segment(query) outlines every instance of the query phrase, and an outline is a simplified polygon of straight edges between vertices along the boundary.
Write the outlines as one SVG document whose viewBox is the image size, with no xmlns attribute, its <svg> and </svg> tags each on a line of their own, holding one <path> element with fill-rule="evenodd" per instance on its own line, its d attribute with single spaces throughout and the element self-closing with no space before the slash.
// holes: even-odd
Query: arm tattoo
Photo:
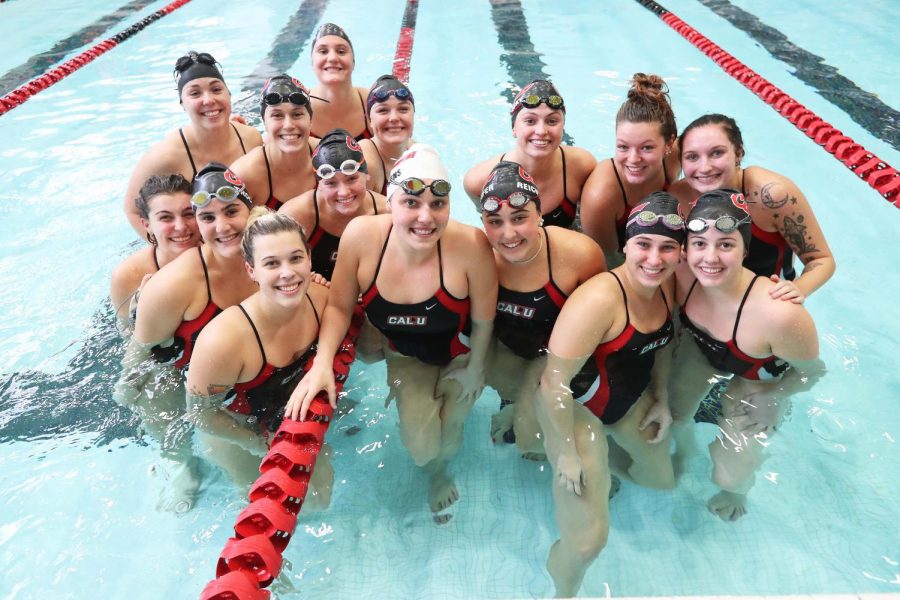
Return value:
<svg viewBox="0 0 900 600">
<path fill-rule="evenodd" d="M 221 384 L 212 384 L 207 386 L 207 390 L 205 392 L 197 388 L 193 387 L 188 391 L 188 406 L 190 410 L 193 406 L 194 410 L 198 409 L 217 408 L 222 405 L 232 386 Z"/>
<path fill-rule="evenodd" d="M 803 224 L 804 218 L 801 214 L 795 219 L 786 216 L 783 221 L 784 227 L 784 231 L 783 236 L 795 253 L 800 257 L 813 252 L 817 252 L 820 250 L 806 237 L 807 226 Z"/>
<path fill-rule="evenodd" d="M 772 193 L 774 187 L 778 185 L 776 182 L 771 182 L 764 185 L 760 190 L 761 200 L 764 206 L 770 209 L 778 209 L 783 207 L 789 202 L 796 205 L 797 201 L 796 197 L 791 196 L 785 191 L 782 197 L 778 198 L 774 198 Z"/>
</svg>

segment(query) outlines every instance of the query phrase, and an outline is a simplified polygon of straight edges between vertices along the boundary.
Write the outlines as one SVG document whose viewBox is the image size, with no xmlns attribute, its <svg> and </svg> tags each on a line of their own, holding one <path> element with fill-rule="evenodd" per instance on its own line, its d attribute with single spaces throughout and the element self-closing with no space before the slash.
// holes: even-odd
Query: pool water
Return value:
<svg viewBox="0 0 900 600">
<path fill-rule="evenodd" d="M 611 504 L 610 543 L 586 575 L 582 595 L 900 593 L 898 412 L 896 299 L 900 253 L 887 228 L 899 218 L 894 207 L 633 0 L 556 2 L 522 1 L 520 19 L 498 23 L 506 34 L 528 35 L 538 57 L 511 52 L 500 44 L 490 2 L 420 3 L 409 81 L 417 100 L 416 139 L 437 146 L 459 191 L 467 167 L 511 146 L 507 96 L 513 80 L 532 78 L 522 65 L 541 65 L 567 98 L 567 134 L 600 159 L 612 155 L 615 114 L 634 71 L 658 73 L 668 81 L 680 126 L 706 112 L 725 112 L 742 126 L 750 163 L 772 167 L 792 178 L 811 200 L 839 264 L 834 279 L 806 303 L 817 323 L 828 376 L 809 393 L 798 395 L 751 495 L 748 516 L 726 524 L 706 512 L 705 501 L 713 492 L 708 455 L 697 456 L 674 492 L 655 492 L 625 484 Z M 0 119 L 0 157 L 6 190 L 0 234 L 0 421 L 0 458 L 5 484 L 0 492 L 0 596 L 8 598 L 196 597 L 215 571 L 215 562 L 246 499 L 218 470 L 208 466 L 196 509 L 180 518 L 154 509 L 163 480 L 152 474 L 159 453 L 130 414 L 109 400 L 121 350 L 106 299 L 109 273 L 122 257 L 138 247 L 122 215 L 121 198 L 135 160 L 165 132 L 185 123 L 170 74 L 175 58 L 190 49 L 209 51 L 220 61 L 237 101 L 244 83 L 278 43 L 281 58 L 298 56 L 289 73 L 311 85 L 308 41 L 281 35 L 291 18 L 312 14 L 345 26 L 358 52 L 354 83 L 365 86 L 390 69 L 405 3 L 349 0 L 225 4 L 194 0 Z M 354 365 L 341 418 L 330 429 L 337 480 L 330 510 L 303 516 L 285 556 L 285 572 L 273 588 L 279 598 L 507 598 L 551 596 L 553 588 L 543 564 L 556 533 L 547 464 L 520 460 L 513 446 L 490 444 L 489 426 L 499 399 L 486 391 L 467 422 L 465 443 L 452 468 L 462 495 L 448 526 L 434 526 L 425 499 L 426 481 L 400 443 L 395 408 L 384 409 L 384 365 Z M 892 36 L 878 33 L 900 16 L 896 2 L 871 2 L 847 15 L 839 3 L 733 1 L 841 71 L 843 75 L 898 109 L 896 53 Z M 897 168 L 900 154 L 791 74 L 791 68 L 700 2 L 681 0 L 662 4 L 825 119 Z M 0 5 L 1 74 L 123 5 L 121 0 L 83 3 L 10 1 Z M 461 192 L 453 192 L 452 214 L 477 226 L 477 215 Z M 167 4 L 160 1 L 139 10 L 98 38 L 103 39 Z M 705 444 L 715 436 L 715 426 L 698 424 L 698 439 Z"/>
</svg>

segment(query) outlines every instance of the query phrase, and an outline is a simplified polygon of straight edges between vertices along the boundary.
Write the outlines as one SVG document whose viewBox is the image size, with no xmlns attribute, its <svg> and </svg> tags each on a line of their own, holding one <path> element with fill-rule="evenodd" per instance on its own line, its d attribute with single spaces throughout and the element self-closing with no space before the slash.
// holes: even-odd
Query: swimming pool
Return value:
<svg viewBox="0 0 900 600">
<path fill-rule="evenodd" d="M 900 252 L 879 229 L 897 221 L 897 210 L 633 0 L 564 3 L 535 0 L 520 4 L 535 55 L 522 53 L 523 26 L 513 9 L 499 26 L 520 44 L 503 48 L 490 2 L 422 3 L 418 11 L 410 83 L 417 100 L 416 139 L 436 145 L 451 171 L 456 189 L 467 166 L 510 145 L 506 92 L 523 70 L 541 64 L 567 98 L 569 135 L 600 158 L 612 153 L 613 117 L 634 71 L 655 72 L 667 78 L 680 125 L 710 110 L 731 114 L 743 126 L 749 163 L 773 166 L 793 178 L 813 203 L 840 267 L 830 284 L 807 302 L 819 329 L 828 376 L 812 393 L 798 396 L 750 499 L 750 514 L 730 525 L 707 513 L 709 458 L 697 458 L 674 493 L 653 492 L 626 485 L 612 503 L 610 543 L 586 576 L 583 595 L 900 593 L 898 523 L 900 419 L 891 404 L 900 398 L 894 301 L 900 294 L 895 270 Z M 170 74 L 175 58 L 189 48 L 207 50 L 219 59 L 235 96 L 276 45 L 280 60 L 299 55 L 290 73 L 310 83 L 309 46 L 280 32 L 297 14 L 343 24 L 357 48 L 356 84 L 365 85 L 390 69 L 405 2 L 393 0 L 374 13 L 363 0 L 273 1 L 253 8 L 194 0 L 0 119 L 0 153 L 7 193 L 0 233 L 0 333 L 0 463 L 3 469 L 0 594 L 9 598 L 196 597 L 209 578 L 244 498 L 211 467 L 195 510 L 180 519 L 154 510 L 160 483 L 148 475 L 158 452 L 141 439 L 134 420 L 108 400 L 118 352 L 105 297 L 110 269 L 133 247 L 133 236 L 121 214 L 121 195 L 134 162 L 162 133 L 183 123 Z M 491 446 L 488 431 L 497 396 L 486 392 L 468 421 L 465 444 L 453 467 L 463 497 L 449 526 L 435 527 L 421 492 L 426 484 L 400 443 L 394 410 L 383 409 L 384 366 L 356 367 L 348 391 L 358 404 L 331 428 L 337 483 L 329 512 L 304 517 L 285 556 L 289 564 L 275 588 L 281 598 L 430 598 L 547 596 L 553 589 L 542 563 L 556 534 L 546 465 L 522 461 L 511 446 Z M 871 2 L 845 19 L 841 4 L 762 2 L 731 2 L 751 12 L 893 107 L 900 107 L 894 39 L 877 33 L 900 16 L 896 3 Z M 851 137 L 897 167 L 900 154 L 796 78 L 751 37 L 695 0 L 663 4 Z M 3 73 L 123 5 L 120 0 L 79 4 L 15 0 L 0 5 L 0 32 L 9 42 L 0 60 Z M 453 215 L 475 225 L 477 216 L 461 193 L 454 193 Z M 165 5 L 161 0 L 136 11 L 97 41 Z M 714 427 L 700 424 L 700 438 L 712 438 Z"/>
</svg>

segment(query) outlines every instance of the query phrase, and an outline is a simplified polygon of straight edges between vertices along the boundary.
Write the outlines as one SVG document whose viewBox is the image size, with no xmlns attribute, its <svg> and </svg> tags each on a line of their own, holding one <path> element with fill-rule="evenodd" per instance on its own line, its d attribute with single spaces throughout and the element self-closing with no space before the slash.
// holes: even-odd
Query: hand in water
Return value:
<svg viewBox="0 0 900 600">
<path fill-rule="evenodd" d="M 327 392 L 329 401 L 332 407 L 336 409 L 336 394 L 334 374 L 329 364 L 327 368 L 318 366 L 315 360 L 311 369 L 303 378 L 292 393 L 285 409 L 285 416 L 295 420 L 305 420 L 307 412 L 314 398 L 323 390 Z"/>
<path fill-rule="evenodd" d="M 655 423 L 659 426 L 655 437 L 647 442 L 651 444 L 657 444 L 665 439 L 668 431 L 673 421 L 669 407 L 667 403 L 656 401 L 651 407 L 639 425 L 639 431 L 643 431 L 649 426 Z"/>
<path fill-rule="evenodd" d="M 582 462 L 578 456 L 574 454 L 560 454 L 557 460 L 556 471 L 559 484 L 569 491 L 576 495 L 580 496 L 586 483 Z"/>
</svg>

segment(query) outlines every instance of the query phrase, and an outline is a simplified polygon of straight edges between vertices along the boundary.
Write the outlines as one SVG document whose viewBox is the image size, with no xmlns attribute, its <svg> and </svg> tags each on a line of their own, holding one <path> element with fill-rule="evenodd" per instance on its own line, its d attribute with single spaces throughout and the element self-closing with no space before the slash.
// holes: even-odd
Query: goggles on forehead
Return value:
<svg viewBox="0 0 900 600">
<path fill-rule="evenodd" d="M 272 92 L 266 93 L 263 97 L 263 103 L 268 106 L 274 106 L 286 102 L 300 106 L 308 106 L 310 103 L 310 96 L 304 92 L 300 91 L 296 91 L 289 94 L 283 94 L 276 92 Z"/>
<path fill-rule="evenodd" d="M 319 178 L 323 180 L 331 179 L 339 172 L 347 176 L 353 175 L 361 169 L 363 162 L 358 162 L 352 159 L 347 159 L 337 168 L 327 163 L 322 164 L 316 169 L 316 173 Z"/>
<path fill-rule="evenodd" d="M 490 213 L 498 211 L 502 203 L 507 202 L 511 208 L 521 208 L 532 198 L 523 192 L 515 191 L 505 198 L 501 198 L 494 196 L 487 197 L 481 201 L 482 210 Z"/>
<path fill-rule="evenodd" d="M 409 90 L 405 88 L 399 88 L 395 89 L 378 89 L 371 93 L 376 102 L 383 102 L 393 95 L 399 100 L 403 101 L 410 100 L 411 94 Z"/>
<path fill-rule="evenodd" d="M 177 59 L 175 66 L 176 71 L 183 71 L 192 64 L 199 63 L 215 66 L 219 65 L 212 55 L 208 53 L 200 53 L 192 52 L 187 55 L 185 55 Z"/>
<path fill-rule="evenodd" d="M 519 99 L 518 104 L 526 108 L 532 109 L 538 107 L 541 103 L 545 103 L 550 108 L 556 110 L 563 109 L 565 105 L 561 96 L 557 95 L 542 96 L 534 93 L 530 93 Z"/>
<path fill-rule="evenodd" d="M 430 189 L 435 196 L 442 197 L 449 195 L 451 189 L 451 185 L 448 181 L 440 179 L 434 180 L 431 184 L 427 184 L 419 178 L 411 177 L 399 182 L 400 187 L 407 193 L 411 195 L 418 196 L 422 194 L 426 189 Z"/>
<path fill-rule="evenodd" d="M 215 192 L 210 192 L 203 190 L 198 191 L 193 194 L 191 198 L 191 203 L 195 209 L 203 208 L 209 204 L 214 197 L 224 203 L 230 203 L 238 199 L 243 190 L 229 185 L 219 187 Z"/>
<path fill-rule="evenodd" d="M 627 222 L 626 227 L 635 224 L 644 227 L 650 227 L 660 222 L 667 227 L 674 230 L 683 230 L 684 226 L 684 221 L 680 215 L 674 213 L 662 214 L 657 214 L 650 210 L 643 210 L 633 217 Z"/>
<path fill-rule="evenodd" d="M 751 218 L 749 215 L 739 220 L 732 216 L 728 215 L 724 215 L 715 219 L 713 223 L 716 229 L 722 233 L 731 233 L 735 231 L 742 225 L 751 222 Z M 708 230 L 710 225 L 708 220 L 701 218 L 694 218 L 687 222 L 687 229 L 692 233 L 700 234 Z"/>
</svg>

